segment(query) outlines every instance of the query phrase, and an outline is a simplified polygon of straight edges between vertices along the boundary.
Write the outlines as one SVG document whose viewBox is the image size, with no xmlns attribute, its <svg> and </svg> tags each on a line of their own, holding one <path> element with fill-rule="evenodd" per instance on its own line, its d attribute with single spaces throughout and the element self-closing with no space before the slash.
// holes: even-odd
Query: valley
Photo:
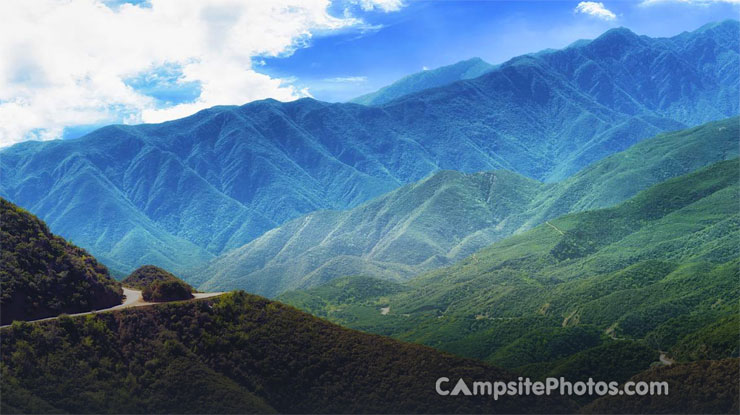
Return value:
<svg viewBox="0 0 740 415">
<path fill-rule="evenodd" d="M 640 35 L 620 25 L 625 14 L 609 12 L 601 2 L 580 2 L 567 16 L 601 20 L 598 36 L 490 63 L 476 57 L 431 69 L 414 63 L 411 73 L 379 88 L 362 71 L 330 73 L 298 50 L 326 50 L 326 33 L 342 29 L 358 37 L 330 44 L 332 59 L 342 60 L 343 42 L 371 42 L 415 19 L 411 14 L 389 25 L 352 26 L 351 6 L 378 17 L 407 4 L 348 2 L 342 18 L 326 13 L 322 29 L 288 37 L 291 48 L 241 52 L 236 70 L 219 66 L 219 78 L 250 76 L 223 89 L 292 99 L 254 99 L 242 105 L 213 105 L 213 83 L 191 81 L 200 58 L 118 80 L 126 95 L 142 87 L 171 98 L 189 94 L 153 88 L 190 88 L 195 101 L 175 103 L 151 96 L 136 101 L 147 110 L 121 119 L 127 124 L 64 126 L 59 140 L 24 139 L 0 150 L 0 413 L 739 413 L 740 402 L 740 21 L 726 19 L 666 37 Z M 449 396 L 437 389 L 441 380 L 546 381 L 666 382 L 670 395 L 529 394 Z M 182 42 L 183 47 L 206 42 L 217 55 L 231 18 L 230 5 L 223 10 L 202 9 L 197 15 L 213 24 L 204 40 Z M 114 15 L 162 12 L 162 2 L 145 5 L 89 3 Z M 326 94 L 360 90 L 347 103 L 316 100 L 300 82 L 316 82 Z M 269 65 L 292 58 L 322 77 L 290 77 Z M 165 110 L 188 116 L 163 122 L 135 124 Z M 257 14 L 293 13 L 303 8 L 280 6 Z M 421 13 L 455 3 L 423 2 Z M 86 130 L 77 138 L 65 138 L 66 128 Z M 272 94 L 252 86 L 270 79 Z M 476 7 L 504 6 L 504 2 L 474 2 Z M 19 72 L 43 85 L 40 73 Z M 18 75 L 12 81 L 28 86 L 29 80 Z"/>
</svg>

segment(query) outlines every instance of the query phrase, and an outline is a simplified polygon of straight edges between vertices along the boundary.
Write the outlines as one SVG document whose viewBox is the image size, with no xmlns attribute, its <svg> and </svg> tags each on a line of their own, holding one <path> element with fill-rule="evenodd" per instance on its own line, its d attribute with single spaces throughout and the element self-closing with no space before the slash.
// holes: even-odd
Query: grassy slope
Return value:
<svg viewBox="0 0 740 415">
<path fill-rule="evenodd" d="M 255 240 L 216 259 L 198 275 L 212 278 L 201 286 L 208 290 L 241 288 L 267 295 L 274 295 L 284 291 L 311 287 L 343 275 L 367 275 L 394 280 L 403 280 L 419 273 L 450 264 L 500 239 L 568 213 L 611 206 L 654 184 L 692 171 L 717 161 L 737 156 L 740 118 L 735 117 L 694 128 L 660 135 L 591 165 L 566 181 L 545 185 L 510 172 L 500 171 L 468 175 L 444 170 L 421 182 L 405 186 L 346 212 L 325 211 L 309 214 L 275 229 Z"/>
</svg>

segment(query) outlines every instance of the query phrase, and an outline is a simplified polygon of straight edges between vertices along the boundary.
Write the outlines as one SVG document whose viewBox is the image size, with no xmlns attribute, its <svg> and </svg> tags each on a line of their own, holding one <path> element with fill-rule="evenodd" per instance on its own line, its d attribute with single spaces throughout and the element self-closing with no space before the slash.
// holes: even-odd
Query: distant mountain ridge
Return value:
<svg viewBox="0 0 740 415">
<path fill-rule="evenodd" d="M 670 38 L 653 39 L 621 29 L 609 31 L 597 39 L 562 50 L 514 58 L 480 77 L 406 95 L 381 106 L 368 107 L 355 104 L 329 104 L 307 99 L 284 103 L 266 99 L 239 107 L 215 107 L 186 118 L 156 125 L 105 127 L 77 140 L 23 143 L 0 151 L 1 195 L 41 216 L 56 232 L 85 247 L 111 267 L 125 273 L 142 264 L 155 264 L 179 273 L 248 242 L 285 221 L 319 209 L 347 209 L 444 168 L 466 172 L 507 169 L 537 180 L 554 181 L 567 177 L 586 165 L 658 133 L 738 114 L 740 69 L 738 63 L 738 21 L 728 21 Z"/>
<path fill-rule="evenodd" d="M 712 163 L 737 156 L 740 133 L 740 118 L 734 117 L 691 129 L 659 135 L 593 164 L 565 181 L 554 184 L 544 184 L 505 170 L 468 174 L 452 171 L 441 171 L 424 180 L 400 188 L 347 211 L 321 211 L 308 214 L 274 229 L 245 245 L 219 256 L 204 269 L 192 273 L 192 281 L 207 290 L 240 289 L 271 296 L 287 290 L 305 289 L 345 275 L 367 275 L 394 280 L 405 280 L 421 272 L 453 263 L 501 239 L 567 213 L 612 206 L 659 182 L 693 171 Z"/>
<path fill-rule="evenodd" d="M 488 63 L 476 57 L 445 66 L 412 74 L 374 92 L 360 96 L 348 102 L 366 105 L 381 105 L 408 94 L 421 91 L 426 89 L 438 87 L 457 81 L 476 78 L 492 70 L 495 66 Z"/>
</svg>

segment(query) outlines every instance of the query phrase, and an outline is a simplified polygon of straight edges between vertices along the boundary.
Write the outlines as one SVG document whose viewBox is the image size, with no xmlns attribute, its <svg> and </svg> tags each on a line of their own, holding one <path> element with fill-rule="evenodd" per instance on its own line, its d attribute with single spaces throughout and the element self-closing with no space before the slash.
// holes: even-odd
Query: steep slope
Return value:
<svg viewBox="0 0 740 415">
<path fill-rule="evenodd" d="M 573 412 L 574 405 L 561 397 L 506 397 L 497 401 L 487 396 L 453 399 L 437 395 L 434 386 L 437 377 L 514 380 L 516 376 L 475 361 L 451 356 L 423 346 L 406 344 L 390 339 L 349 330 L 318 319 L 286 306 L 240 292 L 236 292 L 212 300 L 160 305 L 27 325 L 17 325 L 1 330 L 3 373 L 1 380 L 3 405 L 23 411 L 34 408 L 75 413 L 218 413 L 226 412 L 335 413 L 446 413 L 457 412 L 472 413 Z"/>
<path fill-rule="evenodd" d="M 0 324 L 9 324 L 15 320 L 30 320 L 53 316 L 63 313 L 72 313 L 110 307 L 122 303 L 122 290 L 119 284 L 109 276 L 107 269 L 82 249 L 51 233 L 46 225 L 33 215 L 5 200 L 0 197 L 0 254 L 2 258 L 0 265 L 0 284 L 3 289 L 0 298 Z"/>
<path fill-rule="evenodd" d="M 191 274 L 190 280 L 208 290 L 239 288 L 266 295 L 275 295 L 286 290 L 308 288 L 343 275 L 367 275 L 394 280 L 405 280 L 418 273 L 452 263 L 500 239 L 567 213 L 611 206 L 658 182 L 693 171 L 708 164 L 738 155 L 737 141 L 740 136 L 740 119 L 735 117 L 687 130 L 664 134 L 641 142 L 627 150 L 595 163 L 567 180 L 557 184 L 545 185 L 507 171 L 467 174 L 449 171 L 442 171 L 418 183 L 405 186 L 348 211 L 322 211 L 309 214 L 270 231 L 253 241 L 216 258 L 206 269 Z"/>
<path fill-rule="evenodd" d="M 740 258 L 736 247 L 740 231 L 740 214 L 737 209 L 739 160 L 733 158 L 654 186 L 615 207 L 566 215 L 521 234 L 499 241 L 452 266 L 428 273 L 403 284 L 404 288 L 337 304 L 328 286 L 280 296 L 282 300 L 349 326 L 423 343 L 465 356 L 483 359 L 533 374 L 542 374 L 554 369 L 552 363 L 526 351 L 544 347 L 557 347 L 550 352 L 557 360 L 615 339 L 634 339 L 681 356 L 685 359 L 737 357 L 740 347 L 737 336 L 738 320 L 728 318 L 738 314 Z M 584 374 L 609 364 L 610 358 L 602 356 L 584 367 Z M 603 336 L 589 334 L 590 328 L 596 328 Z M 694 355 L 685 352 L 689 349 L 705 351 Z M 575 328 L 583 329 L 577 337 L 570 332 Z"/>
<path fill-rule="evenodd" d="M 365 105 L 381 105 L 408 94 L 431 88 L 439 87 L 457 81 L 476 78 L 494 69 L 494 66 L 486 62 L 479 58 L 473 58 L 431 70 L 427 70 L 409 75 L 393 83 L 374 92 L 360 96 L 349 101 L 350 102 Z"/>
<path fill-rule="evenodd" d="M 238 107 L 215 107 L 186 118 L 156 125 L 106 127 L 76 140 L 20 144 L 0 152 L 0 195 L 38 214 L 54 231 L 81 244 L 124 273 L 148 262 L 180 272 L 205 259 L 242 245 L 287 220 L 320 209 L 347 209 L 441 169 L 472 172 L 504 168 L 538 180 L 552 181 L 566 177 L 589 164 L 657 133 L 738 114 L 739 93 L 738 22 L 729 21 L 672 38 L 656 39 L 636 35 L 624 29 L 610 31 L 595 40 L 562 50 L 515 58 L 480 77 L 414 93 L 374 108 L 353 104 L 329 104 L 307 99 L 287 103 L 265 100 Z"/>
</svg>

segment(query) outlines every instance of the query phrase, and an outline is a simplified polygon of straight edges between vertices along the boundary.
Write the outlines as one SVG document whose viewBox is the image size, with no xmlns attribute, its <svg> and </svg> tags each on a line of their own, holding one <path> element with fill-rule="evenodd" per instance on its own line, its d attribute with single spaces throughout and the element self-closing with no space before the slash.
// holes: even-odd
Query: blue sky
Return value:
<svg viewBox="0 0 740 415">
<path fill-rule="evenodd" d="M 368 23 L 382 28 L 364 33 L 346 33 L 314 39 L 307 48 L 298 50 L 289 57 L 265 59 L 260 71 L 284 78 L 295 77 L 294 84 L 307 88 L 315 98 L 330 101 L 344 101 L 365 93 L 373 91 L 406 75 L 427 68 L 433 68 L 478 56 L 491 63 L 501 63 L 515 56 L 548 48 L 561 48 L 579 39 L 596 37 L 610 28 L 624 26 L 639 34 L 654 36 L 669 36 L 696 29 L 704 24 L 738 16 L 738 6 L 727 3 L 694 4 L 668 1 L 647 6 L 631 1 L 601 2 L 616 18 L 609 20 L 573 11 L 579 2 L 570 1 L 408 1 L 406 7 L 397 13 L 369 13 L 363 17 Z"/>
<path fill-rule="evenodd" d="M 740 17 L 740 0 L 547 1 L 365 0 L 71 0 L 1 0 L 0 5 L 0 148 L 25 140 L 72 139 L 100 126 L 113 123 L 160 122 L 185 116 L 214 105 L 240 105 L 257 99 L 272 98 L 285 101 L 307 96 L 329 101 L 343 101 L 380 88 L 408 74 L 478 56 L 495 65 L 515 56 L 548 48 L 561 48 L 579 39 L 593 38 L 613 27 L 623 26 L 648 36 L 671 36 L 716 21 Z"/>
</svg>

